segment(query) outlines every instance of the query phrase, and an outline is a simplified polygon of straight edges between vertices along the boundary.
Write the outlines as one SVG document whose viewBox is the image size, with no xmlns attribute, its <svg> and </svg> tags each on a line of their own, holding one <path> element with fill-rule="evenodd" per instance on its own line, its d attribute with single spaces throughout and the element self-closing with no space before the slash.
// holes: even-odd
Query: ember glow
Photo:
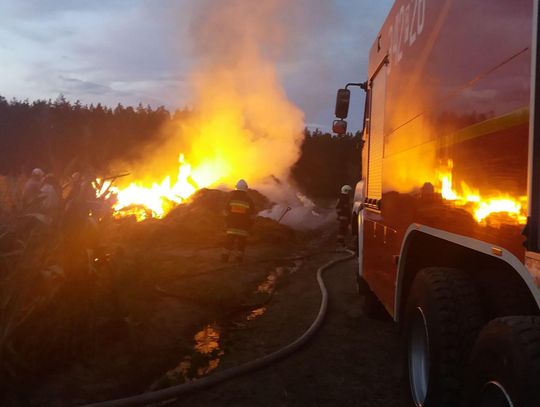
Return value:
<svg viewBox="0 0 540 407">
<path fill-rule="evenodd" d="M 449 159 L 448 166 L 444 169 L 439 171 L 438 176 L 438 180 L 440 184 L 440 192 L 443 198 L 448 201 L 452 201 L 454 205 L 468 209 L 473 215 L 477 222 L 484 225 L 489 224 L 496 224 L 496 222 L 490 222 L 490 217 L 494 217 L 498 214 L 498 223 L 501 222 L 500 217 L 504 218 L 504 223 L 511 223 L 525 225 L 527 218 L 527 196 L 522 196 L 517 198 L 509 196 L 508 194 L 501 194 L 494 196 L 483 196 L 478 189 L 471 188 L 465 182 L 461 182 L 459 190 L 454 187 L 452 174 L 453 162 Z"/>
</svg>

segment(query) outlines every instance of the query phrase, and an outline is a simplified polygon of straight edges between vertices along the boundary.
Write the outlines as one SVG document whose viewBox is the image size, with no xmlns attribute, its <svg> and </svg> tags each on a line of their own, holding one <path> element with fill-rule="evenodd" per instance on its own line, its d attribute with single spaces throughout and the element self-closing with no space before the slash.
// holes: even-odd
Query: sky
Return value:
<svg viewBox="0 0 540 407">
<path fill-rule="evenodd" d="M 199 14 L 197 21 L 194 16 L 200 0 L 95 0 L 91 1 L 59 0 L 0 0 L 0 95 L 8 99 L 54 99 L 61 93 L 70 101 L 80 100 L 83 104 L 100 103 L 110 106 L 148 104 L 154 107 L 164 105 L 170 109 L 193 106 L 193 92 L 188 77 L 196 67 L 194 45 L 190 33 L 195 24 L 204 24 Z M 284 19 L 290 17 L 290 30 L 284 52 L 273 56 L 279 78 L 290 100 L 304 112 L 306 125 L 328 130 L 332 120 L 336 90 L 348 82 L 364 81 L 366 77 L 368 52 L 377 33 L 392 5 L 393 0 L 294 0 L 299 12 L 288 14 L 283 10 Z M 363 97 L 361 89 L 353 89 L 349 130 L 361 128 Z"/>
</svg>

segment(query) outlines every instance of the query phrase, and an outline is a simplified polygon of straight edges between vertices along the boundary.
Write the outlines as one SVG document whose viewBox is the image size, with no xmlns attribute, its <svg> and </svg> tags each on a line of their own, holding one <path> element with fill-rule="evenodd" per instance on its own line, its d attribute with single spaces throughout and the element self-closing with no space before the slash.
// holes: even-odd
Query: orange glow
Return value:
<svg viewBox="0 0 540 407">
<path fill-rule="evenodd" d="M 267 0 L 260 2 L 247 2 L 243 0 L 232 0 L 224 2 L 195 2 L 195 20 L 208 21 L 208 24 L 194 24 L 190 31 L 193 67 L 190 73 L 186 75 L 186 91 L 182 95 L 193 109 L 190 114 L 177 118 L 173 117 L 160 131 L 159 144 L 155 143 L 139 155 L 145 159 L 139 162 L 117 163 L 123 172 L 129 170 L 133 178 L 131 184 L 125 185 L 123 179 L 110 191 L 117 194 L 118 202 L 114 207 L 117 216 L 132 214 L 140 220 L 150 217 L 160 218 L 199 189 L 221 185 L 234 186 L 239 179 L 245 179 L 250 187 L 256 187 L 269 179 L 286 179 L 292 166 L 297 162 L 303 137 L 304 113 L 289 99 L 281 82 L 282 72 L 275 67 L 292 51 L 289 35 L 297 36 L 297 28 L 282 16 L 303 11 L 285 0 Z M 175 155 L 184 151 L 185 157 L 181 155 L 178 166 L 174 163 Z"/>
<path fill-rule="evenodd" d="M 114 207 L 116 218 L 133 215 L 140 221 L 150 217 L 161 218 L 177 205 L 184 201 L 199 189 L 225 184 L 233 187 L 239 179 L 246 179 L 250 186 L 271 176 L 279 178 L 287 176 L 289 169 L 298 159 L 300 143 L 302 136 L 303 120 L 301 111 L 288 101 L 284 92 L 277 81 L 273 68 L 255 59 L 243 67 L 235 65 L 235 72 L 217 70 L 212 72 L 213 81 L 200 79 L 199 100 L 197 105 L 202 116 L 171 124 L 171 132 L 175 134 L 167 143 L 152 152 L 147 161 L 134 171 L 136 180 L 130 184 L 111 187 L 110 191 L 117 195 L 118 202 Z M 180 147 L 187 152 L 187 157 L 181 154 L 176 168 L 170 170 L 163 157 Z M 246 80 L 245 75 L 257 71 L 262 80 Z M 255 83 L 247 88 L 238 84 Z M 220 87 L 213 86 L 216 81 L 220 83 Z"/>
<path fill-rule="evenodd" d="M 112 186 L 106 182 L 98 193 L 98 196 L 108 189 L 112 193 L 116 195 L 117 201 L 113 207 L 115 211 L 114 216 L 118 218 L 129 216 L 135 216 L 138 222 L 150 217 L 157 218 L 162 218 L 174 207 L 188 198 L 199 189 L 213 185 L 222 178 L 223 174 L 220 170 L 220 166 L 215 164 L 211 165 L 207 163 L 202 165 L 195 169 L 186 161 L 184 155 L 180 154 L 178 162 L 178 170 L 173 182 L 170 175 L 165 177 L 160 183 L 154 181 L 150 186 L 140 182 L 133 182 L 123 188 Z"/>
<path fill-rule="evenodd" d="M 527 197 L 523 196 L 516 198 L 506 194 L 498 194 L 494 196 L 483 196 L 478 189 L 474 189 L 468 186 L 465 182 L 461 182 L 459 191 L 454 189 L 452 175 L 453 163 L 450 159 L 446 168 L 438 171 L 438 180 L 440 184 L 440 192 L 443 198 L 448 201 L 452 201 L 457 206 L 464 207 L 471 211 L 476 221 L 481 224 L 496 224 L 496 221 L 490 222 L 490 217 L 497 215 L 504 217 L 504 221 L 498 220 L 499 222 L 519 224 L 525 224 L 527 219 L 526 208 L 527 210 Z"/>
</svg>

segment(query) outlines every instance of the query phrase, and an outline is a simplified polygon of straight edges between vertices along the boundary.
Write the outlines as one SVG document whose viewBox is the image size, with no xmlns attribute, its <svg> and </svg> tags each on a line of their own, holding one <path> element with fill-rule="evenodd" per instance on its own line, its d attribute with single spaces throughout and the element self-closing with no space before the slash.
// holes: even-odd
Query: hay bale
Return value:
<svg viewBox="0 0 540 407">
<path fill-rule="evenodd" d="M 209 189 L 198 190 L 188 201 L 179 205 L 172 210 L 161 220 L 152 219 L 137 223 L 125 222 L 125 231 L 132 241 L 143 242 L 152 242 L 156 244 L 219 244 L 224 236 L 225 220 L 223 211 L 229 198 L 229 193 L 224 191 Z M 278 243 L 283 239 L 288 240 L 295 236 L 291 229 L 270 219 L 257 217 L 254 224 L 253 231 L 250 241 L 262 243 Z M 254 189 L 247 192 L 254 203 L 256 212 L 270 207 L 272 203 L 263 195 Z"/>
</svg>

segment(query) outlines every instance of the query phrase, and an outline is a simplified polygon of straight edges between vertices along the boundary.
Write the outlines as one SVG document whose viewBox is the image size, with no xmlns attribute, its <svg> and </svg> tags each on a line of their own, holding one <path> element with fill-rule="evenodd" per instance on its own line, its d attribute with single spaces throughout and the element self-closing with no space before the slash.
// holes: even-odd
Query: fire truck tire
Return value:
<svg viewBox="0 0 540 407">
<path fill-rule="evenodd" d="M 421 270 L 415 277 L 408 295 L 405 312 L 405 331 L 407 351 L 407 366 L 412 400 L 415 406 L 432 407 L 454 407 L 460 405 L 463 388 L 465 365 L 469 357 L 470 352 L 482 324 L 482 309 L 475 286 L 466 273 L 457 269 L 435 267 Z"/>
<path fill-rule="evenodd" d="M 388 313 L 382 304 L 371 290 L 368 284 L 362 277 L 357 274 L 357 285 L 358 293 L 362 302 L 361 308 L 362 310 L 362 314 L 368 318 L 379 320 L 388 320 L 390 317 Z"/>
<path fill-rule="evenodd" d="M 488 323 L 481 331 L 472 352 L 465 388 L 465 407 L 510 406 L 517 407 L 540 406 L 540 392 L 538 388 L 540 384 L 540 317 L 526 316 L 513 316 L 494 319 Z"/>
<path fill-rule="evenodd" d="M 491 278 L 487 283 L 482 285 L 480 295 L 484 294 L 486 298 L 482 300 L 486 307 L 486 320 L 489 320 L 500 317 L 520 315 L 533 315 L 535 312 L 535 303 L 528 297 L 526 293 L 522 294 L 519 287 L 505 279 L 495 278 Z M 519 295 L 515 293 L 520 293 Z"/>
</svg>

